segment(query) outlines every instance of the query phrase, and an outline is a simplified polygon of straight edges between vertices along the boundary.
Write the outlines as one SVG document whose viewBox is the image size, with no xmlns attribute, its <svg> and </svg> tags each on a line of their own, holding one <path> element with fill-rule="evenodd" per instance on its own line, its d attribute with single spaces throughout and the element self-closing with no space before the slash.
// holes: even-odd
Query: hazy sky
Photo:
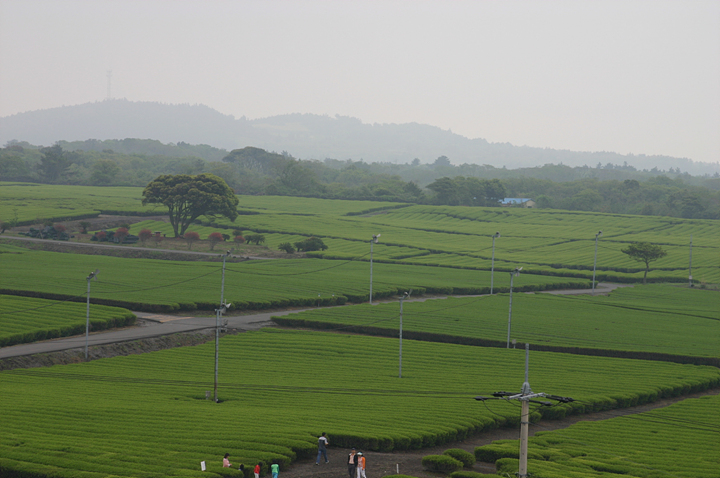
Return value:
<svg viewBox="0 0 720 478">
<path fill-rule="evenodd" d="M 642 1 L 634 0 L 434 1 L 342 0 L 336 1 L 106 0 L 74 1 L 0 0 L 0 117 L 26 111 L 103 100 L 107 95 L 107 70 L 112 70 L 112 97 L 132 100 L 205 104 L 226 114 L 256 118 L 294 112 L 354 116 L 367 123 L 427 123 L 473 138 L 531 146 L 588 151 L 671 155 L 712 162 L 720 162 L 720 0 Z"/>
</svg>

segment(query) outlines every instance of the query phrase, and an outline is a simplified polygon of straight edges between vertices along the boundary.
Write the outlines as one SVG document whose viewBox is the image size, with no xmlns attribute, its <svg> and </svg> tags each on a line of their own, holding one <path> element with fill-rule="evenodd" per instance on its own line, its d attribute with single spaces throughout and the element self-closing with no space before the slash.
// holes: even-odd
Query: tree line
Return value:
<svg viewBox="0 0 720 478">
<path fill-rule="evenodd" d="M 60 142 L 50 147 L 38 147 L 26 143 L 10 142 L 0 149 L 0 180 L 104 186 L 145 186 L 160 175 L 209 173 L 224 179 L 236 194 L 302 196 L 324 198 L 407 202 L 423 204 L 479 206 L 498 206 L 504 197 L 529 197 L 541 208 L 715 219 L 720 218 L 720 177 L 692 176 L 674 168 L 670 171 L 639 171 L 631 166 L 611 164 L 571 168 L 562 164 L 512 170 L 472 164 L 454 165 L 444 155 L 428 165 L 416 160 L 406 164 L 376 163 L 348 160 L 298 160 L 286 152 L 276 153 L 249 146 L 228 152 L 205 145 L 167 145 L 151 140 L 127 140 L 112 142 L 88 141 L 74 143 Z M 121 151 L 105 148 L 113 145 Z"/>
</svg>

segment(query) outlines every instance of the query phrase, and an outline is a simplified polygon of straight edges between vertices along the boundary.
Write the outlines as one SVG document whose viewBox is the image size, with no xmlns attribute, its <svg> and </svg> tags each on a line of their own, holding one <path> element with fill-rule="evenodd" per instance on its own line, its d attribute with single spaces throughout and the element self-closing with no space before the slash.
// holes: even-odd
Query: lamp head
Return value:
<svg viewBox="0 0 720 478">
<path fill-rule="evenodd" d="M 378 243 L 378 240 L 381 235 L 382 234 L 376 234 L 378 235 L 373 235 L 373 239 L 374 243 Z"/>
<path fill-rule="evenodd" d="M 501 236 L 500 232 L 496 232 L 493 236 L 494 237 L 501 237 Z"/>
</svg>

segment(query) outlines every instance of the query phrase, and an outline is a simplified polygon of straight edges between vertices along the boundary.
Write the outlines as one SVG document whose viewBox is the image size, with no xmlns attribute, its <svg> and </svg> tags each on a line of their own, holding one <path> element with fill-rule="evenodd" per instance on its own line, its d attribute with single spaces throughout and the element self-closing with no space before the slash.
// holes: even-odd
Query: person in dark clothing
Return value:
<svg viewBox="0 0 720 478">
<path fill-rule="evenodd" d="M 358 461 L 358 457 L 356 453 L 356 449 L 352 448 L 351 452 L 348 457 L 348 471 L 350 478 L 355 478 Z"/>
<path fill-rule="evenodd" d="M 320 460 L 321 456 L 324 457 L 325 463 L 329 463 L 326 446 L 329 444 L 326 435 L 324 431 L 321 436 L 318 440 L 318 453 L 315 465 L 319 465 Z"/>
</svg>

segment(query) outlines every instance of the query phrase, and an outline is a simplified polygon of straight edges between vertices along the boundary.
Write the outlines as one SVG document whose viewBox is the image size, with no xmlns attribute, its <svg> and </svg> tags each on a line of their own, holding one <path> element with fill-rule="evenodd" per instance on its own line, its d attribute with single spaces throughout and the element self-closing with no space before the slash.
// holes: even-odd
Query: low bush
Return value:
<svg viewBox="0 0 720 478">
<path fill-rule="evenodd" d="M 422 464 L 427 470 L 442 473 L 451 473 L 464 467 L 462 462 L 448 455 L 427 455 L 422 458 Z"/>
<path fill-rule="evenodd" d="M 462 462 L 465 468 L 471 468 L 476 461 L 475 456 L 471 453 L 461 449 L 453 448 L 455 449 L 449 449 L 443 452 L 444 455 L 450 456 Z"/>
<path fill-rule="evenodd" d="M 450 478 L 486 478 L 488 475 L 482 473 L 471 471 L 464 470 L 460 470 L 452 473 L 447 476 Z"/>
</svg>

